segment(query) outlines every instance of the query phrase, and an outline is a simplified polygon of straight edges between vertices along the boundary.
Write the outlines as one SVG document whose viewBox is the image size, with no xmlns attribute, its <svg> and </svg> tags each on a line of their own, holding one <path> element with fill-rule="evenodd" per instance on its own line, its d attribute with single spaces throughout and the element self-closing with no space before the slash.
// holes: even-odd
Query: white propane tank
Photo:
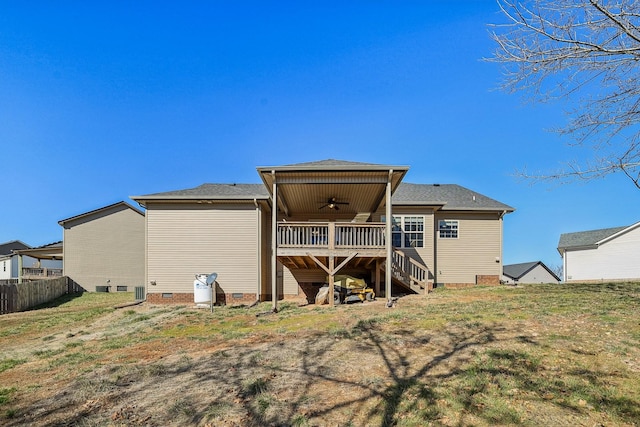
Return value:
<svg viewBox="0 0 640 427">
<path fill-rule="evenodd" d="M 210 304 L 212 296 L 212 287 L 206 284 L 208 274 L 197 274 L 194 283 L 194 304 Z"/>
</svg>

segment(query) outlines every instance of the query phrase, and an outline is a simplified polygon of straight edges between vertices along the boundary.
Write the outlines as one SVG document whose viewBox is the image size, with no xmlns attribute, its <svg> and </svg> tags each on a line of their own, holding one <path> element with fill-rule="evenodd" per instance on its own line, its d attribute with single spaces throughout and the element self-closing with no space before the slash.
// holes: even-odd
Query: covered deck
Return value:
<svg viewBox="0 0 640 427">
<path fill-rule="evenodd" d="M 381 281 L 380 272 L 385 270 L 386 264 L 385 224 L 372 222 L 362 223 L 309 222 L 279 222 L 277 230 L 277 257 L 283 265 L 295 269 L 302 269 L 320 267 L 329 274 L 330 258 L 333 257 L 337 266 L 336 271 L 348 264 L 352 267 L 366 269 L 375 271 L 374 285 L 376 294 L 381 296 Z M 429 292 L 434 284 L 429 282 L 429 272 L 428 267 L 415 260 L 397 248 L 393 248 L 391 278 L 415 292 Z"/>
<path fill-rule="evenodd" d="M 63 269 L 57 268 L 47 268 L 39 266 L 41 260 L 63 260 L 63 242 L 59 241 L 46 245 L 34 248 L 17 250 L 13 252 L 18 255 L 18 283 L 22 283 L 23 280 L 37 280 L 57 278 L 63 276 Z M 23 267 L 23 256 L 29 256 L 38 260 L 38 266 L 32 267 Z"/>
<path fill-rule="evenodd" d="M 334 276 L 345 266 L 364 266 L 375 273 L 376 294 L 380 295 L 381 274 L 384 270 L 385 298 L 391 298 L 391 282 L 394 277 L 400 278 L 401 266 L 395 261 L 403 257 L 395 252 L 391 243 L 391 196 L 409 169 L 404 166 L 394 166 L 327 160 L 325 161 L 273 167 L 262 167 L 257 169 L 270 195 L 272 209 L 271 230 L 272 240 L 271 274 L 273 309 L 277 312 L 276 267 L 277 260 L 289 268 L 320 268 L 327 274 L 329 289 L 329 301 L 333 301 Z M 375 214 L 384 222 L 370 222 L 369 219 Z"/>
</svg>

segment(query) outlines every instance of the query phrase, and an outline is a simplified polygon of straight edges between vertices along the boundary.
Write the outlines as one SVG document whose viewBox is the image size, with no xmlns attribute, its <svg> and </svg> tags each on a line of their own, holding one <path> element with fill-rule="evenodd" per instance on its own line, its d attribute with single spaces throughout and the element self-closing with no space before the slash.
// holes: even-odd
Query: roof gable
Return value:
<svg viewBox="0 0 640 427">
<path fill-rule="evenodd" d="M 273 170 L 279 171 L 294 170 L 374 170 L 387 170 L 391 169 L 398 170 L 408 170 L 409 166 L 395 166 L 380 164 L 360 162 L 349 161 L 334 159 L 326 159 L 324 160 L 276 166 L 271 166 L 257 167 L 258 171 Z"/>
<path fill-rule="evenodd" d="M 15 241 L 11 241 L 0 244 L 0 255 L 11 255 L 14 250 L 28 249 L 31 247 L 30 246 L 18 240 L 13 240 Z"/>
<path fill-rule="evenodd" d="M 599 244 L 603 244 L 610 240 L 612 240 L 635 229 L 639 227 L 640 227 L 640 222 L 638 222 L 634 224 L 625 228 L 597 242 Z"/>
<path fill-rule="evenodd" d="M 539 261 L 529 262 L 516 264 L 504 265 L 503 268 L 503 273 L 504 275 L 516 280 L 520 279 L 528 273 L 538 266 L 540 266 L 546 270 L 547 272 L 559 281 L 561 280 L 558 276 L 547 267 L 543 262 Z"/>
<path fill-rule="evenodd" d="M 102 215 L 109 210 L 114 210 L 118 208 L 125 209 L 130 209 L 144 217 L 145 213 L 135 208 L 129 204 L 123 201 L 116 203 L 81 214 L 58 221 L 59 225 L 63 226 L 68 223 L 82 219 L 86 219 L 95 216 Z"/>
<path fill-rule="evenodd" d="M 595 247 L 600 243 L 607 240 L 620 233 L 632 227 L 628 226 L 624 226 L 622 227 L 618 227 L 585 231 L 579 232 L 565 233 L 561 234 L 558 245 L 558 250 L 569 249 Z"/>
</svg>

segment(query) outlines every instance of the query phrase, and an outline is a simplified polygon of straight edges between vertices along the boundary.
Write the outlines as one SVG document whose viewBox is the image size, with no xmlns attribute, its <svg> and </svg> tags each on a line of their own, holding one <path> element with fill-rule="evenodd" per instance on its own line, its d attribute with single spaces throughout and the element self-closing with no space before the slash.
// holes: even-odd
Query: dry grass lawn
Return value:
<svg viewBox="0 0 640 427">
<path fill-rule="evenodd" d="M 0 425 L 78 426 L 166 426 L 171 425 L 252 426 L 285 425 L 308 426 L 470 426 L 515 425 L 640 426 L 640 284 L 602 284 L 598 285 L 539 285 L 508 287 L 480 287 L 463 290 L 440 289 L 428 296 L 402 296 L 394 308 L 386 308 L 384 301 L 336 307 L 303 306 L 286 301 L 278 314 L 265 314 L 271 306 L 265 302 L 255 307 L 216 307 L 214 313 L 188 306 L 157 306 L 145 304 L 117 309 L 113 307 L 134 300 L 131 294 L 85 294 L 62 299 L 47 308 L 0 316 Z"/>
</svg>

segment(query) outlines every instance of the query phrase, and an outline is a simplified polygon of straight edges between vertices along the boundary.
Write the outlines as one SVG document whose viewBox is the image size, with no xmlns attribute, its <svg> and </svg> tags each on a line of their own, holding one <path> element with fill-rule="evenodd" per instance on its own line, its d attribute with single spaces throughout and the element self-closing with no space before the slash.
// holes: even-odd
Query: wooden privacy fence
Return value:
<svg viewBox="0 0 640 427">
<path fill-rule="evenodd" d="M 53 300 L 65 294 L 78 291 L 74 282 L 65 276 L 54 279 L 26 282 L 19 284 L 0 285 L 0 314 L 22 311 Z"/>
</svg>

